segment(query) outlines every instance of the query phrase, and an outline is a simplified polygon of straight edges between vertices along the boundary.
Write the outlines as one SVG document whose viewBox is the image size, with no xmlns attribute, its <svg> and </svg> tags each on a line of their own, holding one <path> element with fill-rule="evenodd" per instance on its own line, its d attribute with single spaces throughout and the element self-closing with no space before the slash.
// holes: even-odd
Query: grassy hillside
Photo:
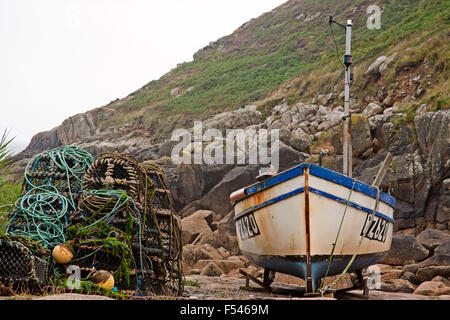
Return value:
<svg viewBox="0 0 450 320">
<path fill-rule="evenodd" d="M 320 93 L 328 93 L 337 85 L 342 88 L 343 69 L 336 57 L 336 51 L 328 24 L 328 15 L 331 7 L 337 21 L 345 22 L 347 18 L 354 21 L 353 40 L 355 83 L 358 89 L 353 91 L 358 101 L 373 93 L 373 87 L 362 88 L 364 72 L 377 56 L 398 52 L 400 56 L 396 64 L 382 80 L 387 89 L 395 85 L 395 74 L 402 65 L 417 65 L 427 56 L 432 68 L 439 66 L 440 79 L 434 79 L 435 88 L 427 91 L 427 95 L 422 98 L 448 106 L 448 69 L 449 51 L 448 44 L 450 21 L 450 2 L 443 0 L 382 0 L 376 1 L 354 0 L 331 1 L 291 0 L 270 12 L 250 21 L 242 26 L 232 34 L 224 37 L 197 52 L 192 62 L 181 64 L 158 80 L 149 83 L 126 98 L 113 102 L 111 106 L 120 111 L 104 125 L 109 126 L 121 126 L 140 116 L 153 139 L 157 139 L 168 136 L 175 127 L 190 127 L 192 119 L 202 119 L 221 111 L 235 109 L 250 103 L 257 103 L 262 110 L 270 108 L 281 99 L 287 98 L 290 103 L 301 101 L 307 102 Z M 366 26 L 367 17 L 366 8 L 375 3 L 382 9 L 381 30 L 369 30 Z M 340 56 L 344 53 L 345 32 L 335 25 L 334 28 Z"/>
</svg>

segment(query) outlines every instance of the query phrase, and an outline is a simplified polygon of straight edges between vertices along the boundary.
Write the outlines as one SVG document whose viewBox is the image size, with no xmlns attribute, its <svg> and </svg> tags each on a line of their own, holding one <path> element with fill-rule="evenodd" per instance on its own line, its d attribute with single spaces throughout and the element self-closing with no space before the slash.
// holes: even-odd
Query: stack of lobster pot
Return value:
<svg viewBox="0 0 450 320">
<path fill-rule="evenodd" d="M 35 155 L 26 166 L 21 192 L 21 197 L 14 203 L 14 208 L 9 215 L 9 220 L 6 231 L 7 237 L 0 238 L 0 282 L 22 288 L 31 289 L 42 286 L 46 283 L 51 250 L 56 245 L 65 241 L 65 235 L 69 216 L 77 209 L 77 203 L 82 190 L 82 179 L 85 172 L 95 159 L 83 149 L 73 146 L 64 146 Z"/>
<path fill-rule="evenodd" d="M 153 185 L 153 189 L 152 194 L 149 200 L 153 214 L 155 215 L 159 230 L 163 248 L 163 254 L 165 266 L 167 273 L 165 281 L 165 286 L 171 291 L 181 293 L 183 288 L 182 273 L 182 253 L 181 230 L 181 224 L 180 217 L 176 215 L 173 206 L 173 202 L 169 185 L 167 181 L 165 173 L 157 166 L 149 162 L 145 162 L 140 165 L 144 168 L 146 175 Z"/>
<path fill-rule="evenodd" d="M 83 272 L 91 272 L 102 269 L 112 272 L 117 282 L 118 289 L 136 289 L 145 294 L 179 295 L 183 291 L 181 256 L 181 223 L 172 206 L 172 199 L 165 174 L 159 167 L 149 164 L 139 164 L 137 160 L 129 154 L 103 153 L 91 166 L 84 177 L 83 192 L 79 204 L 79 211 L 71 218 L 73 223 L 81 224 L 81 229 L 89 227 L 96 232 L 90 234 L 91 238 L 102 236 L 103 239 L 75 241 L 74 250 L 76 259 Z M 121 239 L 123 244 L 130 247 L 131 256 L 128 275 L 137 281 L 126 281 L 122 277 L 126 271 L 119 256 L 112 253 L 112 238 Z M 99 246 L 85 245 L 96 242 Z"/>
</svg>

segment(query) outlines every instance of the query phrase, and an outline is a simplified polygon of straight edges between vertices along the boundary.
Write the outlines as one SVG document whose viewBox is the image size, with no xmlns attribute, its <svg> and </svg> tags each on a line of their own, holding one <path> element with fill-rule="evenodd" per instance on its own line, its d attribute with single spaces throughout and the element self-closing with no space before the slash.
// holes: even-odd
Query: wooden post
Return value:
<svg viewBox="0 0 450 320">
<path fill-rule="evenodd" d="M 347 20 L 346 31 L 346 52 L 344 57 L 345 73 L 345 86 L 344 91 L 345 95 L 344 100 L 344 115 L 343 150 L 343 174 L 352 177 L 352 144 L 350 132 L 349 127 L 349 122 L 351 121 L 350 114 L 350 94 L 351 72 L 352 57 L 351 52 L 352 21 L 353 20 Z"/>
<path fill-rule="evenodd" d="M 388 153 L 379 170 L 375 179 L 373 183 L 373 185 L 378 187 L 380 186 L 387 171 L 391 163 L 393 158 L 392 154 L 388 152 Z"/>
</svg>

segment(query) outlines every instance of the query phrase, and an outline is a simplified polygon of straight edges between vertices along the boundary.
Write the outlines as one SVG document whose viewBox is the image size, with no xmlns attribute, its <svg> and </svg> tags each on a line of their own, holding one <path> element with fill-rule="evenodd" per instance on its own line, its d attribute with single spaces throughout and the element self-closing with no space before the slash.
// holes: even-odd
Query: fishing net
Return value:
<svg viewBox="0 0 450 320">
<path fill-rule="evenodd" d="M 114 276 L 118 289 L 130 289 L 146 295 L 152 294 L 177 295 L 183 291 L 182 278 L 180 229 L 181 224 L 173 209 L 171 196 L 164 172 L 159 167 L 149 164 L 139 164 L 135 158 L 128 154 L 103 153 L 87 171 L 83 180 L 83 189 L 78 206 L 79 210 L 70 217 L 69 237 L 75 252 L 73 263 L 79 264 L 83 277 L 99 269 L 110 271 Z"/>
<path fill-rule="evenodd" d="M 21 284 L 25 287 L 33 287 L 44 283 L 48 263 L 51 251 L 45 248 L 51 249 L 58 244 L 65 241 L 65 236 L 69 217 L 77 208 L 78 200 L 82 190 L 82 177 L 89 166 L 94 160 L 92 156 L 83 149 L 73 146 L 64 146 L 35 155 L 26 166 L 22 185 L 21 196 L 15 203 L 14 208 L 9 215 L 9 220 L 6 231 L 6 236 L 1 239 L 0 254 L 0 282 L 13 282 L 17 284 Z"/>
<path fill-rule="evenodd" d="M 12 241 L 4 239 L 0 239 L 0 282 L 6 285 L 10 284 L 16 288 L 22 284 L 30 288 L 42 286 L 46 282 L 48 261 L 45 260 L 38 257 L 29 249 L 23 244 L 17 241 Z"/>
</svg>

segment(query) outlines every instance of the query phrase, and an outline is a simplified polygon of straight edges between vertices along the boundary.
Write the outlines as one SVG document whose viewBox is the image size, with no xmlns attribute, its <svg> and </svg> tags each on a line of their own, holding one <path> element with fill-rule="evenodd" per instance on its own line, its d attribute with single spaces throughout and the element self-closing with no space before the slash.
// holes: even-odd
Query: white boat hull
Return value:
<svg viewBox="0 0 450 320">
<path fill-rule="evenodd" d="M 234 194 L 235 203 L 234 208 L 238 243 L 242 253 L 259 266 L 275 271 L 294 275 L 311 281 L 313 292 L 317 289 L 318 282 L 325 274 L 330 256 L 342 219 L 345 214 L 328 275 L 338 274 L 346 267 L 349 260 L 356 253 L 358 254 L 349 271 L 359 270 L 375 263 L 390 249 L 392 237 L 395 200 L 385 193 L 381 193 L 377 213 L 366 237 L 360 242 L 362 231 L 376 204 L 376 190 L 367 185 L 326 169 L 313 165 L 300 165 L 262 182 L 249 187 Z"/>
</svg>

